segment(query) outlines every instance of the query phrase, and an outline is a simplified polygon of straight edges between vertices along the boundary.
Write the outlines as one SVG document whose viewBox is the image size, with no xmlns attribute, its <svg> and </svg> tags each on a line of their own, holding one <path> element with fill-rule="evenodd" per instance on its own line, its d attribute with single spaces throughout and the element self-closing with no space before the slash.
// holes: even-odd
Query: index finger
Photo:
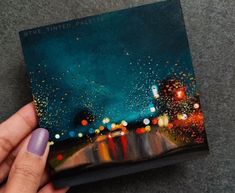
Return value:
<svg viewBox="0 0 235 193">
<path fill-rule="evenodd" d="M 8 119 L 2 123 L 0 125 L 0 164 L 14 148 L 37 126 L 37 117 L 33 101 L 23 107 Z"/>
</svg>

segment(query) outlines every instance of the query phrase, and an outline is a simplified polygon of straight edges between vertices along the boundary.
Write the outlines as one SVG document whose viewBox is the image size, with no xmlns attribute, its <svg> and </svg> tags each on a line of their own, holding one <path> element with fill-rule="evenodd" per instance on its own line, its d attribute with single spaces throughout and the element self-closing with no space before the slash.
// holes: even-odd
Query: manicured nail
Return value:
<svg viewBox="0 0 235 193">
<path fill-rule="evenodd" d="M 39 128 L 35 130 L 34 130 L 28 144 L 27 149 L 30 153 L 37 154 L 35 155 L 41 156 L 43 155 L 47 146 L 47 145 L 49 138 L 49 134 L 47 130 L 43 128 Z"/>
</svg>

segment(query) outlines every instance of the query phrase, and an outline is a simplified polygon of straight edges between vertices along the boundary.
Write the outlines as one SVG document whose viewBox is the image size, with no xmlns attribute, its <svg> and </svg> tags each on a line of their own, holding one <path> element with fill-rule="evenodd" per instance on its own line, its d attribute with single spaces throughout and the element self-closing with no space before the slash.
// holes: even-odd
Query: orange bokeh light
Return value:
<svg viewBox="0 0 235 193">
<path fill-rule="evenodd" d="M 152 123 L 153 125 L 157 125 L 158 123 L 158 118 L 154 118 L 153 120 L 152 118 Z"/>
<path fill-rule="evenodd" d="M 173 124 L 171 123 L 169 123 L 168 126 L 169 129 L 172 129 L 173 128 Z"/>
<path fill-rule="evenodd" d="M 182 89 L 178 90 L 177 90 L 175 94 L 176 99 L 178 100 L 182 100 L 186 98 L 186 94 L 184 90 Z"/>
<path fill-rule="evenodd" d="M 84 127 L 85 126 L 88 124 L 88 121 L 84 119 L 84 120 L 81 121 L 81 123 Z"/>
<path fill-rule="evenodd" d="M 104 126 L 101 126 L 98 128 L 102 131 L 105 129 Z"/>
<path fill-rule="evenodd" d="M 138 134 L 144 134 L 145 132 L 145 128 L 137 128 L 135 132 Z"/>
</svg>

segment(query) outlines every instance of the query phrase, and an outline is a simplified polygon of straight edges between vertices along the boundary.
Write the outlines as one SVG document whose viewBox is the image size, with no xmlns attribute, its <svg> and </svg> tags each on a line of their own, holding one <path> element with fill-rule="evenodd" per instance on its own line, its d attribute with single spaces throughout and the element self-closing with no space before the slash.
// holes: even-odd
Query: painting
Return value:
<svg viewBox="0 0 235 193">
<path fill-rule="evenodd" d="M 20 34 L 24 56 L 32 88 L 33 96 L 39 118 L 39 126 L 49 130 L 51 150 L 49 158 L 50 165 L 55 172 L 76 168 L 89 168 L 107 164 L 131 163 L 156 159 L 195 148 L 200 147 L 207 149 L 207 142 L 203 116 L 194 74 L 192 62 L 180 1 L 176 0 L 169 0 L 131 8 L 50 25 L 28 30 L 21 31 Z"/>
</svg>

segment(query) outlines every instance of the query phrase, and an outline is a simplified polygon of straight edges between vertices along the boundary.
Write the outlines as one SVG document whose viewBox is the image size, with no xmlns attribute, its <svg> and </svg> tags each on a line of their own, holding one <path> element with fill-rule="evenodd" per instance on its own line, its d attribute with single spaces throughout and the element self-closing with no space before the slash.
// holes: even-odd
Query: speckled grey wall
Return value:
<svg viewBox="0 0 235 193">
<path fill-rule="evenodd" d="M 207 158 L 191 161 L 146 172 L 129 176 L 117 178 L 91 185 L 86 185 L 74 188 L 72 192 L 101 193 L 144 193 L 189 192 L 194 193 L 198 192 L 229 193 L 235 192 L 235 110 L 234 102 L 235 96 L 235 0 L 181 0 L 191 48 L 196 75 L 201 93 L 201 98 L 206 118 L 206 124 L 211 154 Z M 80 17 L 102 13 L 107 11 L 120 9 L 142 4 L 153 2 L 153 0 L 67 0 L 60 1 L 54 0 L 47 1 L 43 0 L 39 1 L 27 0 L 0 0 L 0 122 L 5 119 L 20 107 L 31 100 L 29 86 L 25 74 L 25 68 L 18 35 L 18 31 L 29 28 Z"/>
</svg>

